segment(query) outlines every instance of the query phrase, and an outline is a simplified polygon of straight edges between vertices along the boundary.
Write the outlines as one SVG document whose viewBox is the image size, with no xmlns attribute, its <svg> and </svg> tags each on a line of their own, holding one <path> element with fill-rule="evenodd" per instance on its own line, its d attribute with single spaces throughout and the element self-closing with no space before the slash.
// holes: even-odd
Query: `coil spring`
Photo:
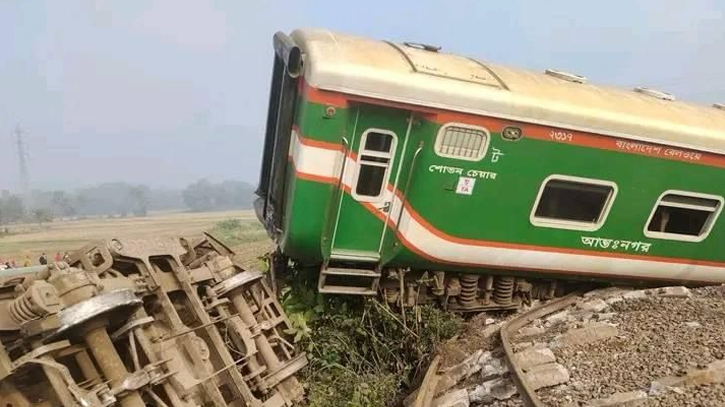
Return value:
<svg viewBox="0 0 725 407">
<path fill-rule="evenodd" d="M 461 305 L 465 306 L 469 306 L 475 304 L 478 296 L 478 287 L 479 275 L 462 275 L 459 279 L 461 287 L 460 300 Z"/>
<path fill-rule="evenodd" d="M 384 291 L 385 296 L 388 304 L 394 304 L 398 302 L 399 296 L 399 289 L 385 288 Z"/>
<path fill-rule="evenodd" d="M 512 300 L 514 290 L 515 282 L 515 277 L 498 277 L 494 283 L 494 301 L 499 304 L 509 304 Z"/>
<path fill-rule="evenodd" d="M 23 295 L 15 300 L 8 306 L 8 310 L 13 321 L 20 325 L 21 325 L 35 319 L 39 318 L 41 315 L 34 311 L 34 304 L 31 297 L 27 295 Z"/>
</svg>

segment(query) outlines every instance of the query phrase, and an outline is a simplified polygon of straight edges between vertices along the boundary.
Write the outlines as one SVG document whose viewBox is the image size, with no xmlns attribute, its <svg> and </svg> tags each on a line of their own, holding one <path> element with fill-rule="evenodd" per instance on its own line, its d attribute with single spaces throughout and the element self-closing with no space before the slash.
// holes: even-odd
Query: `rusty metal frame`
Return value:
<svg viewBox="0 0 725 407">
<path fill-rule="evenodd" d="M 11 336 L 0 344 L 0 373 L 3 395 L 9 394 L 19 407 L 38 407 L 56 399 L 64 407 L 142 407 L 149 404 L 158 407 L 290 407 L 303 398 L 304 388 L 294 375 L 307 364 L 307 357 L 283 336 L 291 325 L 279 301 L 263 279 L 263 272 L 245 269 L 233 261 L 234 252 L 212 236 L 205 234 L 196 239 L 153 238 L 149 239 L 113 239 L 90 243 L 72 255 L 68 262 L 53 263 L 34 273 L 0 279 L 0 285 L 7 284 L 0 299 L 0 310 L 6 309 L 7 319 L 13 321 Z M 36 401 L 28 400 L 22 387 L 31 381 L 49 389 Z M 67 363 L 77 363 L 80 377 L 70 376 Z"/>
</svg>

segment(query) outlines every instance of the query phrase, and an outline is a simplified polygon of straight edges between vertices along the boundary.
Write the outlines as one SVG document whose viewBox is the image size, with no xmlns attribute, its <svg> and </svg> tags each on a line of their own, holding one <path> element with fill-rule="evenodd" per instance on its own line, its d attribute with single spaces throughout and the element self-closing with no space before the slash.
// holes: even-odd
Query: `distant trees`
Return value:
<svg viewBox="0 0 725 407">
<path fill-rule="evenodd" d="M 3 194 L 2 198 L 0 198 L 0 225 L 3 225 L 31 220 L 41 225 L 42 223 L 52 221 L 54 217 L 52 213 L 49 209 L 36 207 L 29 210 L 25 205 L 21 197 L 17 195 Z"/>
<path fill-rule="evenodd" d="M 168 189 L 170 188 L 158 189 L 154 188 L 148 190 L 148 210 L 152 211 L 155 210 L 180 209 L 185 207 L 182 198 L 182 189 Z"/>
<path fill-rule="evenodd" d="M 31 197 L 32 206 L 28 206 L 20 196 L 4 192 L 0 197 L 0 225 L 27 221 L 41 224 L 57 219 L 85 216 L 146 216 L 151 210 L 188 209 L 195 211 L 207 211 L 231 209 L 251 208 L 254 198 L 254 188 L 245 182 L 229 180 L 216 183 L 203 179 L 191 184 L 183 190 L 175 189 L 153 189 L 143 185 L 137 185 L 120 182 L 106 183 L 73 191 L 54 190 L 50 191 L 33 190 Z"/>
<path fill-rule="evenodd" d="M 51 201 L 50 212 L 56 217 L 70 217 L 76 215 L 76 208 L 74 202 L 72 202 L 72 197 L 68 195 L 65 191 L 57 190 L 51 192 L 52 196 Z"/>
<path fill-rule="evenodd" d="M 213 184 L 206 179 L 202 179 L 186 187 L 181 194 L 184 202 L 187 207 L 194 211 L 208 211 L 215 207 L 216 203 L 215 196 L 216 195 Z"/>
<path fill-rule="evenodd" d="M 32 217 L 35 222 L 42 226 L 43 222 L 53 222 L 53 217 L 52 213 L 48 210 L 43 208 L 39 208 L 32 211 Z"/>
<path fill-rule="evenodd" d="M 75 192 L 75 203 L 79 214 L 86 216 L 113 215 L 120 215 L 125 216 L 131 214 L 145 215 L 147 211 L 147 205 L 148 187 L 141 185 L 136 185 L 120 182 L 115 182 L 111 183 L 104 183 L 91 187 L 84 188 Z"/>
<path fill-rule="evenodd" d="M 218 183 L 213 183 L 205 179 L 202 179 L 188 186 L 182 193 L 183 200 L 187 207 L 193 211 L 205 211 L 244 208 L 251 208 L 254 198 L 254 188 L 249 184 L 244 182 L 231 180 Z"/>
<path fill-rule="evenodd" d="M 16 195 L 7 195 L 0 198 L 0 225 L 9 223 L 18 222 L 22 220 L 25 214 L 25 208 L 22 199 Z"/>
<path fill-rule="evenodd" d="M 149 188 L 145 186 L 139 185 L 131 188 L 128 192 L 128 205 L 130 209 L 132 214 L 136 216 L 146 216 L 148 211 L 149 197 Z"/>
</svg>

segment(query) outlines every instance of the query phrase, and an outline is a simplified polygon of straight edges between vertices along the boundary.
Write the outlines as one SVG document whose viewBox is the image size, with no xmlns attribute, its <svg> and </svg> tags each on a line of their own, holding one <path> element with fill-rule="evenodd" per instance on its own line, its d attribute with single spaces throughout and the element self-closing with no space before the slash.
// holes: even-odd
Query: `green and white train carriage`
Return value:
<svg viewBox="0 0 725 407">
<path fill-rule="evenodd" d="M 587 84 L 586 78 L 558 71 L 535 73 L 445 53 L 429 45 L 375 41 L 317 29 L 275 35 L 275 60 L 257 212 L 284 255 L 304 264 L 320 266 L 320 290 L 324 293 L 373 294 L 386 287 L 390 298 L 436 297 L 462 309 L 507 308 L 531 296 L 552 295 L 552 281 L 566 279 L 703 284 L 725 282 L 725 220 L 720 218 L 725 194 L 725 111 L 722 105 L 698 106 L 677 101 L 671 95 L 649 89 L 621 90 Z M 398 297 L 397 287 L 410 291 Z"/>
</svg>

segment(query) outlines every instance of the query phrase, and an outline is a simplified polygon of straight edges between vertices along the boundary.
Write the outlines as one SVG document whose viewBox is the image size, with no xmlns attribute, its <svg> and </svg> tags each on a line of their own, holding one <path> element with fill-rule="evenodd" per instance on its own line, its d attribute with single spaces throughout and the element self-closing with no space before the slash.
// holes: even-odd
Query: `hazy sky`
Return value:
<svg viewBox="0 0 725 407">
<path fill-rule="evenodd" d="M 0 6 L 0 189 L 17 188 L 17 162 L 11 134 L 17 122 L 27 131 L 33 188 L 67 188 L 107 181 L 126 181 L 161 186 L 182 186 L 203 176 L 215 180 L 234 178 L 257 182 L 272 58 L 271 37 L 276 30 L 289 31 L 298 27 L 323 27 L 383 39 L 424 42 L 482 59 L 538 70 L 555 67 L 584 75 L 594 82 L 627 86 L 648 85 L 675 93 L 678 97 L 708 103 L 725 102 L 725 0 L 572 1 L 452 0 L 283 1 L 241 0 L 217 1 L 195 0 L 43 1 L 4 0 Z"/>
</svg>

